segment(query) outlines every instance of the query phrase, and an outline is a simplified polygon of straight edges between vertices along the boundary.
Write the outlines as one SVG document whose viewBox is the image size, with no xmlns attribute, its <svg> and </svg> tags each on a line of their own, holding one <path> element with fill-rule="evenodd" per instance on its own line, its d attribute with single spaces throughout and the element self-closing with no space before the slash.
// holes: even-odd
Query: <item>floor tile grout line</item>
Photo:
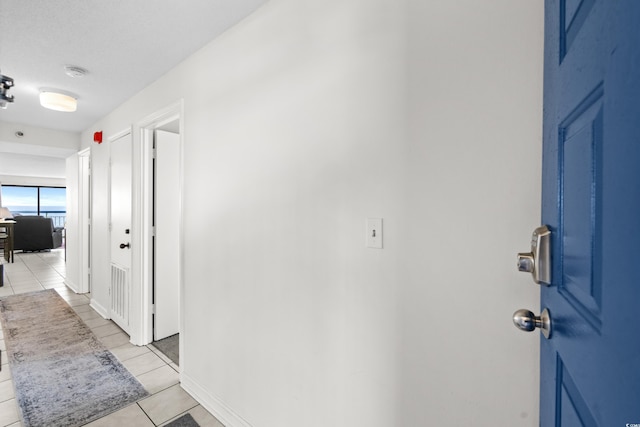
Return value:
<svg viewBox="0 0 640 427">
<path fill-rule="evenodd" d="M 146 398 L 140 400 L 136 403 L 153 424 L 153 425 L 157 427 L 167 423 L 172 420 L 174 420 L 186 414 L 192 410 L 201 405 L 196 401 L 195 405 L 190 407 L 184 411 L 157 424 L 153 421 L 144 409 L 139 403 L 161 392 L 159 391 L 152 394 Z M 175 386 L 176 385 L 173 385 L 169 387 L 161 391 L 163 391 Z"/>
<path fill-rule="evenodd" d="M 136 402 L 136 404 L 143 413 L 149 420 L 154 426 L 158 426 L 157 425 L 151 418 L 140 404 L 141 401 L 145 399 L 141 399 Z M 154 394 L 150 394 L 148 397 L 152 396 Z"/>
</svg>

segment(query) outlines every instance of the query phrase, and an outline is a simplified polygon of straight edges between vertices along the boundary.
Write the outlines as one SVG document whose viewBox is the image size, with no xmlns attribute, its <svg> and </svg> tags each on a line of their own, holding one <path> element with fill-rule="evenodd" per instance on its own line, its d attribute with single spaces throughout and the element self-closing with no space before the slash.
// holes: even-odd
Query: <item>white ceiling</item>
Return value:
<svg viewBox="0 0 640 427">
<path fill-rule="evenodd" d="M 0 110 L 0 122 L 20 123 L 43 128 L 75 132 L 83 131 L 123 102 L 157 79 L 200 48 L 251 13 L 268 0 L 0 0 L 0 72 L 14 79 L 15 84 L 9 93 L 16 98 L 5 110 Z M 44 109 L 39 105 L 38 94 L 42 88 L 53 88 L 75 95 L 78 99 L 78 110 L 74 113 L 64 113 Z M 66 65 L 79 66 L 89 71 L 83 78 L 71 78 L 63 72 Z"/>
</svg>

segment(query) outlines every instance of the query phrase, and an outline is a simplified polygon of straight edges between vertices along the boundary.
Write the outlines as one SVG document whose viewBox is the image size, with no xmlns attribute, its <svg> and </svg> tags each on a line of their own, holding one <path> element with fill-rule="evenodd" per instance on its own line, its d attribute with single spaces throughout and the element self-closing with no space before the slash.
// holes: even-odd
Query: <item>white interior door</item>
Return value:
<svg viewBox="0 0 640 427">
<path fill-rule="evenodd" d="M 111 284 L 110 288 L 111 304 L 110 310 L 112 320 L 118 324 L 124 331 L 129 332 L 130 307 L 131 295 L 130 277 L 131 267 L 131 228 L 132 160 L 132 139 L 130 133 L 111 141 L 110 184 L 110 224 Z"/>
<path fill-rule="evenodd" d="M 179 333 L 180 305 L 180 266 L 179 257 L 180 253 L 179 220 L 180 209 L 179 162 L 180 155 L 179 134 L 160 130 L 155 130 L 155 149 L 156 147 L 154 186 L 155 191 L 154 200 L 155 224 L 154 291 L 155 314 L 154 321 L 154 340 L 158 340 Z"/>
</svg>

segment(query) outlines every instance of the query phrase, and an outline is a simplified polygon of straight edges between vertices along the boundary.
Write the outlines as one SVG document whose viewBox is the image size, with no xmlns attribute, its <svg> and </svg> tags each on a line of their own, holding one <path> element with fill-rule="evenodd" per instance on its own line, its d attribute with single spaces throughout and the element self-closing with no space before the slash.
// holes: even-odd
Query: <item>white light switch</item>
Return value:
<svg viewBox="0 0 640 427">
<path fill-rule="evenodd" d="M 382 249 L 383 245 L 383 240 L 382 218 L 366 218 L 366 246 L 369 248 L 373 248 Z"/>
</svg>

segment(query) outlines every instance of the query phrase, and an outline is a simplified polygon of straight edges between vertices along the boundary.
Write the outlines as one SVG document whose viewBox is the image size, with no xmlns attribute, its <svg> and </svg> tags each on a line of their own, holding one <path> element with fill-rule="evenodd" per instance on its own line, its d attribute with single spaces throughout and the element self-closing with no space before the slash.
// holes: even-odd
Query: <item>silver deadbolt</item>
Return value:
<svg viewBox="0 0 640 427">
<path fill-rule="evenodd" d="M 549 339 L 551 335 L 551 319 L 549 311 L 545 307 L 540 316 L 535 316 L 533 312 L 525 309 L 521 309 L 516 311 L 513 316 L 513 322 L 518 329 L 529 332 L 533 331 L 538 327 L 545 338 Z"/>
<path fill-rule="evenodd" d="M 517 267 L 519 271 L 531 273 L 535 283 L 547 286 L 551 285 L 551 232 L 547 226 L 543 225 L 535 229 L 532 235 L 531 242 L 531 252 L 525 253 L 519 253 L 517 256 Z"/>
</svg>

